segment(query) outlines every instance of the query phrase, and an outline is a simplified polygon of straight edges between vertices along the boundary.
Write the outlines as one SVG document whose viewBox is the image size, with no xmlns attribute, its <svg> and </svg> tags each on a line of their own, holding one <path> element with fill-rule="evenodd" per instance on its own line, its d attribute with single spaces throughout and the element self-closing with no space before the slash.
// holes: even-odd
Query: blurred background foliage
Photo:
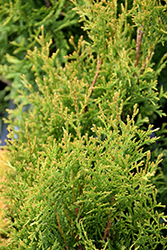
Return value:
<svg viewBox="0 0 167 250">
<path fill-rule="evenodd" d="M 74 35 L 76 40 L 81 36 L 81 24 L 78 23 L 79 17 L 72 9 L 75 6 L 68 0 L 60 0 L 56 1 L 52 0 L 31 0 L 27 1 L 23 0 L 1 0 L 0 9 L 0 91 L 0 112 L 1 118 L 6 114 L 5 109 L 8 105 L 9 99 L 16 99 L 19 103 L 18 95 L 18 91 L 24 88 L 20 77 L 23 73 L 32 85 L 36 84 L 34 80 L 35 79 L 34 74 L 31 70 L 33 63 L 26 57 L 27 53 L 27 50 L 32 50 L 35 46 L 39 46 L 35 38 L 40 34 L 41 26 L 44 25 L 45 29 L 45 40 L 49 41 L 51 38 L 53 42 L 50 51 L 50 55 L 58 49 L 60 50 L 57 57 L 62 65 L 65 61 L 64 56 L 71 52 L 72 47 L 68 41 L 72 34 Z M 2 126 L 2 118 L 0 124 L 0 130 Z M 39 70 L 40 68 L 40 61 L 39 63 Z"/>
</svg>

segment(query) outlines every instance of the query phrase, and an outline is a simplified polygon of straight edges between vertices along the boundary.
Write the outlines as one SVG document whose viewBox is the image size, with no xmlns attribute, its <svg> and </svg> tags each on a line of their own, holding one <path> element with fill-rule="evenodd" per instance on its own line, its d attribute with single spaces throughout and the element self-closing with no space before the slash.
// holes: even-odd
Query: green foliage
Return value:
<svg viewBox="0 0 167 250">
<path fill-rule="evenodd" d="M 20 76 L 24 73 L 33 86 L 34 84 L 34 75 L 31 69 L 32 65 L 31 61 L 26 58 L 27 50 L 31 50 L 36 46 L 38 46 L 36 39 L 40 34 L 41 26 L 45 25 L 45 41 L 53 40 L 52 46 L 50 50 L 51 54 L 59 48 L 58 58 L 61 63 L 65 63 L 64 57 L 70 49 L 68 42 L 68 40 L 72 34 L 75 34 L 76 39 L 79 32 L 78 17 L 72 9 L 74 5 L 68 0 L 64 0 L 52 1 L 48 0 L 44 1 L 37 1 L 29 0 L 31 1 L 18 0 L 12 1 L 6 0 L 2 0 L 0 8 L 0 48 L 1 46 L 0 55 L 0 71 L 1 79 L 8 80 L 12 85 L 12 89 L 9 85 L 10 94 L 7 98 L 18 98 L 17 90 L 23 89 Z"/>
<path fill-rule="evenodd" d="M 160 98 L 165 97 L 167 93 L 159 92 L 157 88 L 157 80 L 160 73 L 166 63 L 165 56 L 156 69 L 151 60 L 156 45 L 165 41 L 166 37 L 165 29 L 167 25 L 159 21 L 161 11 L 165 8 L 155 1 L 134 1 L 131 9 L 126 5 L 117 6 L 117 1 L 86 1 L 82 6 L 80 1 L 73 1 L 84 25 L 83 28 L 89 37 L 89 41 L 85 41 L 82 35 L 77 46 L 72 36 L 69 41 L 74 48 L 74 52 L 66 58 L 64 67 L 59 57 L 59 51 L 50 55 L 50 50 L 52 43 L 50 39 L 46 40 L 45 27 L 41 27 L 41 35 L 36 40 L 39 45 L 27 51 L 27 60 L 33 64 L 32 70 L 36 76 L 33 85 L 26 75 L 22 76 L 23 89 L 19 91 L 21 104 L 17 103 L 17 107 L 14 111 L 10 110 L 9 125 L 10 132 L 8 146 L 10 153 L 10 161 L 9 166 L 16 171 L 8 180 L 9 209 L 8 214 L 12 218 L 8 249 L 91 249 L 165 249 L 167 241 L 165 218 L 162 205 L 156 201 L 157 193 L 154 183 L 157 185 L 158 180 L 157 171 L 163 155 L 159 152 L 157 159 L 151 160 L 152 153 L 146 148 L 155 142 L 158 138 L 151 138 L 152 126 L 145 127 L 145 122 L 150 122 L 154 114 L 163 115 L 160 105 Z M 25 105 L 30 105 L 29 111 L 24 111 Z M 151 30 L 149 24 L 154 20 Z M 18 131 L 14 130 L 17 125 Z"/>
<path fill-rule="evenodd" d="M 104 115 L 102 109 L 99 118 L 102 123 L 103 127 L 93 126 L 92 130 L 95 136 L 88 137 L 88 133 L 80 138 L 80 126 L 76 127 L 76 137 L 72 142 L 67 128 L 71 125 L 71 119 L 67 120 L 64 129 L 63 138 L 59 144 L 50 137 L 43 147 L 43 150 L 36 151 L 38 139 L 36 143 L 29 140 L 29 146 L 24 151 L 22 163 L 12 164 L 16 167 L 17 173 L 16 177 L 11 184 L 11 194 L 17 203 L 15 222 L 14 224 L 17 230 L 12 229 L 11 236 L 15 237 L 15 242 L 12 244 L 11 249 L 67 249 L 77 249 L 86 247 L 86 249 L 129 249 L 133 246 L 148 249 L 155 249 L 161 238 L 161 244 L 166 244 L 166 240 L 161 234 L 164 226 L 160 224 L 160 219 L 161 215 L 154 211 L 161 206 L 156 203 L 156 193 L 155 189 L 150 181 L 155 172 L 160 159 L 158 159 L 156 163 L 150 162 L 150 151 L 144 153 L 142 147 L 156 140 L 149 138 L 151 126 L 147 132 L 138 129 L 133 119 L 138 112 L 135 105 L 132 119 L 128 118 L 126 124 L 121 120 L 122 104 L 118 105 L 119 101 L 119 93 L 117 92 L 110 103 L 110 108 L 113 115 Z M 17 147 L 17 151 L 23 152 L 23 145 L 18 147 L 14 141 L 13 146 Z M 29 128 L 27 123 L 26 137 L 30 138 Z M 150 241 L 150 235 L 152 235 L 152 241 Z M 63 116 L 65 116 L 66 111 L 64 111 Z M 28 161 L 26 163 L 25 154 Z M 105 136 L 105 140 L 101 139 Z"/>
</svg>

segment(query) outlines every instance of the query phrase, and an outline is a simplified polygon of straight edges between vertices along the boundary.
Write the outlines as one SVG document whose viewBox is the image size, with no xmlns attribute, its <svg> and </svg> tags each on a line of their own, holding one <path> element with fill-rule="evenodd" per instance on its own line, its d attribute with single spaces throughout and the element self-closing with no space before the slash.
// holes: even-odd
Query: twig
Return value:
<svg viewBox="0 0 167 250">
<path fill-rule="evenodd" d="M 66 250 L 69 250 L 65 236 L 61 228 L 60 220 L 58 212 L 56 213 L 58 224 L 58 229 L 60 233 L 64 240 Z"/>
<path fill-rule="evenodd" d="M 79 213 L 80 208 L 75 208 L 76 216 L 77 218 Z M 80 203 L 80 205 L 81 205 L 81 204 Z"/>
<path fill-rule="evenodd" d="M 5 84 L 11 87 L 12 85 L 12 83 L 5 79 L 0 75 L 0 81 Z"/>
<path fill-rule="evenodd" d="M 104 240 L 109 237 L 109 234 L 111 226 L 111 220 L 109 220 L 108 219 L 106 228 L 104 232 L 103 239 Z"/>
<path fill-rule="evenodd" d="M 90 91 L 89 98 L 90 98 L 93 92 L 93 89 L 98 76 L 99 71 L 101 63 L 101 62 L 98 57 L 97 63 L 97 67 L 95 76 L 91 85 L 89 89 Z"/>
<path fill-rule="evenodd" d="M 76 217 L 78 217 L 78 216 L 80 209 L 81 208 L 75 208 Z M 80 242 L 78 245 L 78 250 L 83 250 L 81 244 L 80 246 Z M 79 241 L 79 236 L 77 236 L 77 237 L 78 243 Z M 81 218 L 82 217 L 79 217 L 79 221 Z M 81 202 L 79 205 L 81 206 Z"/>
<path fill-rule="evenodd" d="M 138 30 L 137 35 L 136 51 L 136 61 L 135 66 L 137 66 L 139 62 L 139 58 L 141 46 L 141 44 L 143 36 L 143 31 L 141 26 Z M 140 75 L 143 73 L 147 63 L 151 57 L 155 47 L 154 45 L 154 48 L 151 48 L 150 54 L 147 56 L 145 62 L 140 71 Z M 136 73 L 135 72 L 134 76 L 137 77 Z"/>
<path fill-rule="evenodd" d="M 79 243 L 78 248 L 78 250 L 83 250 L 81 245 Z M 79 241 L 78 237 L 77 238 Z"/>
<path fill-rule="evenodd" d="M 48 8 L 53 5 L 51 3 L 49 0 L 44 0 L 45 4 L 46 7 Z"/>
<path fill-rule="evenodd" d="M 92 96 L 93 90 L 95 84 L 99 73 L 101 62 L 99 59 L 99 57 L 97 57 L 97 66 L 95 76 L 91 85 L 89 89 L 90 93 L 89 94 L 88 99 Z M 86 106 L 85 109 L 85 114 L 88 110 L 88 106 Z"/>
<path fill-rule="evenodd" d="M 149 55 L 148 55 L 143 66 L 142 67 L 140 73 L 140 75 L 143 73 L 147 63 L 149 60 L 154 50 L 152 47 Z"/>
<path fill-rule="evenodd" d="M 103 239 L 104 240 L 109 237 L 109 234 L 111 226 L 111 220 L 108 220 L 107 223 L 107 224 L 106 228 L 104 232 Z M 114 196 L 112 196 L 111 199 L 111 205 L 113 205 L 114 200 Z M 107 218 L 109 219 L 109 217 Z"/>
<path fill-rule="evenodd" d="M 137 66 L 139 62 L 140 51 L 141 49 L 141 44 L 143 36 L 143 32 L 142 27 L 140 27 L 137 32 L 137 36 L 136 51 L 136 61 L 135 66 Z"/>
</svg>

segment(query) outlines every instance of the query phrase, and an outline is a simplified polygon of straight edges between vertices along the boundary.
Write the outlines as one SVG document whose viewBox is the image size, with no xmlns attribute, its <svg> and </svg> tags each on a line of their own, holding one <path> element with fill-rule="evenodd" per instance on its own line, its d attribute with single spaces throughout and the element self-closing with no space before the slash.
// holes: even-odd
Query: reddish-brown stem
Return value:
<svg viewBox="0 0 167 250">
<path fill-rule="evenodd" d="M 106 228 L 104 232 L 103 239 L 104 240 L 109 237 L 109 234 L 111 226 L 111 220 L 109 220 L 108 219 Z"/>
<path fill-rule="evenodd" d="M 111 226 L 111 221 L 108 216 L 109 221 L 108 219 L 107 223 L 106 228 L 104 232 L 103 239 L 104 240 L 109 237 L 109 234 Z M 114 196 L 112 196 L 111 199 L 111 206 L 113 204 L 114 200 Z"/>
<path fill-rule="evenodd" d="M 140 51 L 141 49 L 141 44 L 143 36 L 143 32 L 142 27 L 140 27 L 137 32 L 137 36 L 136 49 L 136 61 L 135 66 L 137 66 L 139 62 Z"/>
<path fill-rule="evenodd" d="M 140 74 L 142 74 L 143 73 L 147 63 L 151 57 L 152 53 L 153 53 L 154 49 L 152 48 L 149 55 L 147 57 L 144 64 L 141 69 Z"/>
<path fill-rule="evenodd" d="M 78 216 L 80 209 L 81 208 L 76 207 L 78 208 L 75 208 L 76 217 L 78 217 Z M 79 244 L 78 245 L 78 250 L 85 250 L 85 248 L 81 248 L 83 247 Z M 79 236 L 77 236 L 77 239 L 79 243 Z M 79 203 L 79 206 L 81 206 L 81 203 Z M 79 217 L 79 221 L 81 218 L 82 217 Z"/>
<path fill-rule="evenodd" d="M 79 208 L 75 208 L 76 216 L 77 218 L 78 216 L 78 214 L 80 209 Z"/>
<path fill-rule="evenodd" d="M 93 92 L 93 90 L 95 83 L 97 79 L 100 68 L 101 62 L 98 57 L 97 63 L 97 67 L 96 71 L 95 76 L 91 85 L 89 89 L 90 89 L 90 91 L 89 98 L 90 98 Z"/>
<path fill-rule="evenodd" d="M 79 243 L 78 248 L 78 250 L 83 250 L 81 245 Z"/>
<path fill-rule="evenodd" d="M 141 26 L 138 30 L 137 35 L 136 50 L 136 61 L 135 66 L 137 66 L 139 62 L 140 51 L 141 49 L 141 44 L 143 36 L 143 31 Z M 146 67 L 147 62 L 149 61 L 151 57 L 155 47 L 154 45 L 154 48 L 151 48 L 150 54 L 147 56 L 145 62 L 140 71 L 140 76 L 144 71 L 144 70 Z M 135 72 L 134 76 L 137 77 L 136 73 Z"/>
<path fill-rule="evenodd" d="M 114 200 L 114 196 L 112 196 L 111 201 L 111 206 L 113 204 Z"/>
<path fill-rule="evenodd" d="M 66 250 L 69 250 L 65 236 L 61 228 L 60 220 L 59 215 L 60 214 L 56 213 L 58 225 L 58 229 L 60 233 L 64 240 Z"/>
<path fill-rule="evenodd" d="M 90 92 L 88 98 L 90 98 L 92 96 L 93 90 L 94 87 L 99 73 L 101 62 L 99 59 L 99 56 L 97 59 L 97 66 L 95 76 L 91 85 L 89 89 Z M 86 106 L 85 109 L 85 114 L 88 110 L 88 106 Z"/>
</svg>

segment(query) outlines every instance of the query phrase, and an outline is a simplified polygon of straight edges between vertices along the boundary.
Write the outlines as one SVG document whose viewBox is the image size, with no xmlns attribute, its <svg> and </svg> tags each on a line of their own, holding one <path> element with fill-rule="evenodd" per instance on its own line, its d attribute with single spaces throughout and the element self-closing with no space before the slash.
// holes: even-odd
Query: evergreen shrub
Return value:
<svg viewBox="0 0 167 250">
<path fill-rule="evenodd" d="M 167 233 L 166 219 L 163 213 L 164 206 L 157 202 L 157 193 L 156 184 L 159 178 L 158 169 L 162 158 L 162 154 L 152 160 L 152 152 L 147 148 L 158 140 L 150 135 L 155 131 L 150 123 L 154 114 L 163 115 L 160 105 L 160 99 L 167 94 L 157 90 L 157 77 L 166 64 L 166 55 L 155 69 L 151 59 L 156 45 L 165 41 L 166 37 L 166 25 L 162 18 L 166 7 L 153 0 L 135 0 L 132 7 L 128 8 L 128 3 L 118 5 L 117 1 L 85 1 L 84 6 L 78 1 L 72 1 L 81 20 L 84 24 L 83 28 L 89 38 L 86 42 L 82 35 L 77 45 L 72 36 L 69 41 L 74 48 L 74 52 L 66 58 L 64 67 L 58 59 L 58 51 L 50 56 L 50 48 L 53 42 L 45 40 L 44 25 L 41 29 L 41 35 L 36 39 L 40 46 L 28 51 L 28 59 L 32 62 L 37 90 L 24 74 L 21 80 L 27 90 L 19 90 L 21 102 L 14 111 L 10 111 L 10 116 L 8 121 L 10 133 L 7 147 L 10 152 L 10 166 L 14 172 L 8 178 L 6 195 L 9 201 L 7 214 L 10 220 L 9 236 L 10 241 L 7 249 L 79 249 L 165 249 L 167 242 Z M 30 103 L 29 111 L 23 111 L 23 107 Z M 15 131 L 15 125 L 20 129 Z"/>
</svg>

